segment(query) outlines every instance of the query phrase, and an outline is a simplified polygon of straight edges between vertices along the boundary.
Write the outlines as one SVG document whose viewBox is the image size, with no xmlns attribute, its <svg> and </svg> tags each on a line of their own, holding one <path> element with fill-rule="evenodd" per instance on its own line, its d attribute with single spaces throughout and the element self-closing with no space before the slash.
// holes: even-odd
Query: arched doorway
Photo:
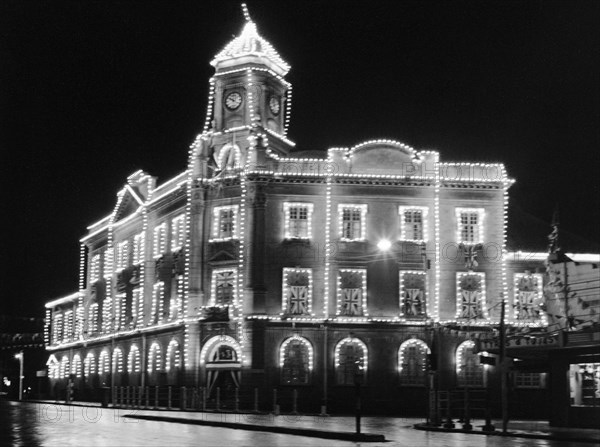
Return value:
<svg viewBox="0 0 600 447">
<path fill-rule="evenodd" d="M 209 405 L 223 409 L 233 409 L 235 405 L 236 390 L 239 390 L 241 375 L 241 348 L 237 341 L 229 336 L 222 335 L 210 339 L 204 346 L 201 353 L 201 360 L 204 364 L 206 372 L 206 377 L 205 379 L 207 398 Z"/>
</svg>

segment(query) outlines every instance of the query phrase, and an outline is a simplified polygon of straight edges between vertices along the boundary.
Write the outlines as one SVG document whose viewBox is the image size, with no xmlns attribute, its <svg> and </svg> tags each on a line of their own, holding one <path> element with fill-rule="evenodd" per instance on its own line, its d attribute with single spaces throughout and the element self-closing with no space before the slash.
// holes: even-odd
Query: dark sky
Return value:
<svg viewBox="0 0 600 447">
<path fill-rule="evenodd" d="M 600 194 L 599 1 L 567 1 L 289 1 L 249 2 L 250 13 L 262 34 L 293 67 L 287 78 L 295 86 L 290 134 L 299 149 L 316 149 L 355 144 L 371 138 L 392 138 L 421 149 L 437 149 L 445 161 L 503 161 L 517 182 L 511 191 L 511 240 L 543 248 L 553 209 L 559 203 L 562 228 L 581 252 L 599 250 Z M 127 175 L 140 168 L 164 181 L 186 168 L 188 146 L 202 129 L 212 68 L 208 62 L 244 25 L 239 1 L 45 1 L 1 0 L 0 7 L 0 133 L 3 218 L 0 314 L 42 315 L 44 302 L 77 290 L 79 270 L 78 241 L 88 225 L 110 213 Z"/>
</svg>

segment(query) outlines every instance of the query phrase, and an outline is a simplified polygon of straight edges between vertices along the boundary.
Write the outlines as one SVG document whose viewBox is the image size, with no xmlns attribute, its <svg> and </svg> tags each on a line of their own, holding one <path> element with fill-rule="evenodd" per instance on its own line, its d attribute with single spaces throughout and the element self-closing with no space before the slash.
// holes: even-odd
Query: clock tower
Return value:
<svg viewBox="0 0 600 447">
<path fill-rule="evenodd" d="M 211 63 L 215 68 L 215 74 L 212 79 L 212 117 L 209 116 L 215 135 L 235 133 L 237 141 L 244 139 L 252 132 L 256 134 L 263 133 L 268 136 L 270 145 L 283 155 L 288 153 L 291 148 L 290 142 L 286 138 L 290 103 L 291 85 L 284 78 L 290 68 L 269 42 L 259 35 L 256 24 L 252 21 L 244 4 L 245 23 L 242 32 L 224 47 L 214 58 Z"/>
</svg>

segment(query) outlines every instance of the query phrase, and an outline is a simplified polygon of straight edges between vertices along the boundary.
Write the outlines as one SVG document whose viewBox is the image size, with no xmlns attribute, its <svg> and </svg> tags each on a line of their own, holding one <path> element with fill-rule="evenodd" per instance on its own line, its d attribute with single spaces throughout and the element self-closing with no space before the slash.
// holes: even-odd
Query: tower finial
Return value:
<svg viewBox="0 0 600 447">
<path fill-rule="evenodd" d="M 245 3 L 242 3 L 242 9 L 244 17 L 247 22 L 252 22 L 247 6 Z"/>
</svg>

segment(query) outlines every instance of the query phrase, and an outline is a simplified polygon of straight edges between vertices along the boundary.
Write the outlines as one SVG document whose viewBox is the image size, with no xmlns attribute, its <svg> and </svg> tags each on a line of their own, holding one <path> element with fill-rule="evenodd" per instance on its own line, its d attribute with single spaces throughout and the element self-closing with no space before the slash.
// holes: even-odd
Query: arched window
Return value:
<svg viewBox="0 0 600 447">
<path fill-rule="evenodd" d="M 286 385 L 305 384 L 309 383 L 310 375 L 313 368 L 313 348 L 309 341 L 305 338 L 298 335 L 295 335 L 286 339 L 282 344 L 280 350 L 281 383 Z"/>
<path fill-rule="evenodd" d="M 400 346 L 398 356 L 398 368 L 400 375 L 400 383 L 404 385 L 425 385 L 425 381 L 427 365 L 427 355 L 431 353 L 426 343 L 418 339 L 414 338 L 403 342 Z"/>
<path fill-rule="evenodd" d="M 140 353 L 138 348 L 136 345 L 132 345 L 129 352 L 128 357 L 127 365 L 128 373 L 139 373 L 141 370 L 141 366 Z"/>
<path fill-rule="evenodd" d="M 96 363 L 94 354 L 90 351 L 86 356 L 84 360 L 84 369 L 83 369 L 85 378 L 86 377 L 88 377 L 96 373 Z"/>
<path fill-rule="evenodd" d="M 79 354 L 75 354 L 73 358 L 73 360 L 71 368 L 71 374 L 75 374 L 75 377 L 81 377 L 82 373 L 82 363 L 81 358 Z"/>
<path fill-rule="evenodd" d="M 160 346 L 157 342 L 153 342 L 148 353 L 148 365 L 147 369 L 148 373 L 152 373 L 156 371 L 160 371 L 162 366 L 161 357 L 161 350 Z"/>
<path fill-rule="evenodd" d="M 49 358 L 47 363 L 48 367 L 48 377 L 51 379 L 58 379 L 60 376 L 60 364 L 54 355 L 55 354 L 51 354 Z"/>
<path fill-rule="evenodd" d="M 467 340 L 459 345 L 456 352 L 456 360 L 457 382 L 459 387 L 480 387 L 484 386 L 484 367 L 480 362 L 479 357 L 475 351 L 475 342 L 471 340 Z"/>
<path fill-rule="evenodd" d="M 108 374 L 110 371 L 110 361 L 108 352 L 104 349 L 99 356 L 98 369 L 98 374 Z"/>
<path fill-rule="evenodd" d="M 61 378 L 68 378 L 69 372 L 70 374 L 70 362 L 67 356 L 63 356 L 60 363 L 59 376 Z"/>
<path fill-rule="evenodd" d="M 165 368 L 167 372 L 173 371 L 181 368 L 181 356 L 179 344 L 177 340 L 171 340 L 169 344 L 167 349 L 166 360 Z"/>
<path fill-rule="evenodd" d="M 113 368 L 113 372 L 120 373 L 124 372 L 123 371 L 123 356 L 122 352 L 120 348 L 115 348 L 112 359 Z"/>
<path fill-rule="evenodd" d="M 220 148 L 215 157 L 219 170 L 232 169 L 239 167 L 239 162 L 241 154 L 240 148 L 235 144 L 229 143 Z M 229 127 L 236 127 L 234 126 L 226 126 Z"/>
<path fill-rule="evenodd" d="M 357 338 L 349 337 L 342 340 L 336 345 L 335 352 L 335 361 L 336 383 L 340 385 L 355 385 L 355 379 L 361 376 L 363 381 L 365 379 L 368 363 L 368 353 L 366 345 L 362 341 Z"/>
</svg>

